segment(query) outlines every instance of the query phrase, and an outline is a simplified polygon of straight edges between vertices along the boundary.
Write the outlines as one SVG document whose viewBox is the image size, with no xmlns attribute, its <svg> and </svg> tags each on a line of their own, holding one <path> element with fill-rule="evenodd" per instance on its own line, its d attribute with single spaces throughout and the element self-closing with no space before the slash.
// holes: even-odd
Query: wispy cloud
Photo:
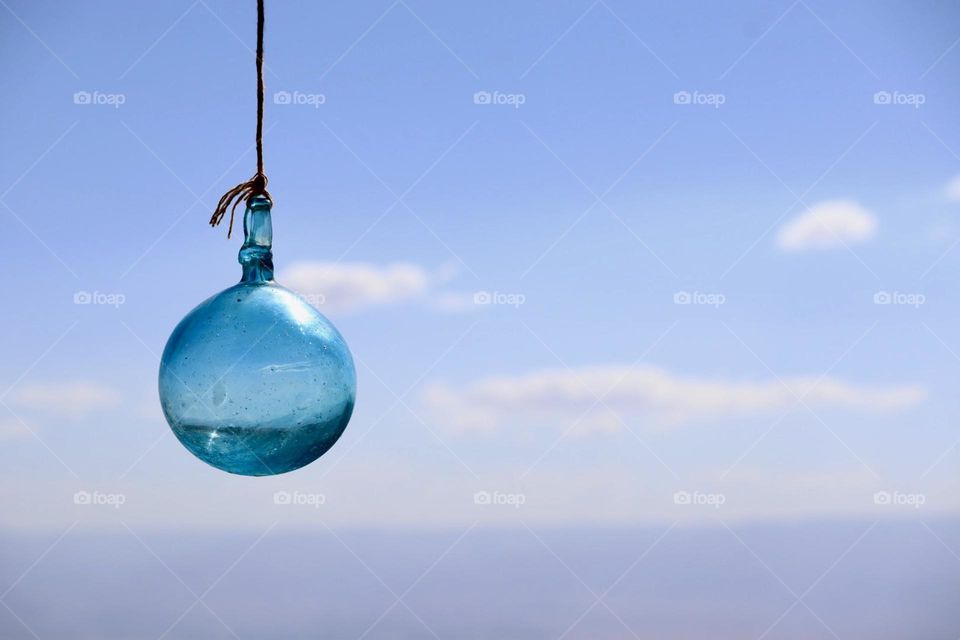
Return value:
<svg viewBox="0 0 960 640">
<path fill-rule="evenodd" d="M 381 265 L 363 262 L 345 263 L 304 261 L 295 263 L 278 275 L 278 281 L 304 296 L 323 310 L 342 312 L 352 312 L 374 307 L 406 303 L 414 301 L 429 302 L 444 294 L 437 294 L 436 289 L 455 277 L 455 271 L 450 266 L 431 270 L 415 264 L 404 262 Z"/>
<path fill-rule="evenodd" d="M 960 202 L 960 174 L 951 180 L 944 188 L 944 193 L 947 199 L 951 202 Z"/>
<path fill-rule="evenodd" d="M 789 409 L 800 396 L 810 406 L 843 408 L 867 411 L 895 410 L 913 405 L 925 398 L 925 390 L 917 385 L 877 387 L 856 384 L 833 378 L 799 377 L 761 381 L 736 381 L 676 375 L 654 366 L 632 368 L 618 365 L 584 367 L 576 370 L 553 369 L 512 376 L 492 376 L 458 387 L 445 384 L 434 384 L 425 389 L 422 400 L 428 410 L 441 424 L 457 432 L 494 432 L 522 425 L 548 424 L 562 430 L 579 420 L 574 431 L 579 433 L 616 432 L 622 428 L 622 421 L 642 420 L 644 424 L 664 428 L 698 420 L 714 421 Z"/>
<path fill-rule="evenodd" d="M 112 388 L 99 383 L 86 381 L 41 383 L 24 386 L 11 393 L 11 399 L 18 405 L 62 416 L 73 417 L 83 417 L 95 411 L 112 408 L 120 404 L 121 394 Z"/>
<path fill-rule="evenodd" d="M 18 439 L 28 437 L 30 433 L 29 429 L 21 423 L 12 421 L 10 422 L 4 422 L 0 423 L 0 441 Z"/>
<path fill-rule="evenodd" d="M 876 235 L 877 221 L 874 214 L 851 200 L 831 200 L 815 204 L 803 213 L 784 224 L 780 229 L 777 236 L 777 244 L 782 250 L 794 252 L 812 250 L 832 249 L 867 242 Z"/>
</svg>

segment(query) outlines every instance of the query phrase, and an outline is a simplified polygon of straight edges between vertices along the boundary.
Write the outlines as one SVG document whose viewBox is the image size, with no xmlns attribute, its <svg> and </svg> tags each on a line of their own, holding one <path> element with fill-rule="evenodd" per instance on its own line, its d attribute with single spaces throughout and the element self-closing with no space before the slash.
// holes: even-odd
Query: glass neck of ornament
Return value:
<svg viewBox="0 0 960 640">
<path fill-rule="evenodd" d="M 271 210 L 272 204 L 269 198 L 263 195 L 257 195 L 248 200 L 244 218 L 244 229 L 245 239 L 239 253 L 238 259 L 243 269 L 242 282 L 264 282 L 273 280 L 272 243 L 272 231 Z"/>
</svg>

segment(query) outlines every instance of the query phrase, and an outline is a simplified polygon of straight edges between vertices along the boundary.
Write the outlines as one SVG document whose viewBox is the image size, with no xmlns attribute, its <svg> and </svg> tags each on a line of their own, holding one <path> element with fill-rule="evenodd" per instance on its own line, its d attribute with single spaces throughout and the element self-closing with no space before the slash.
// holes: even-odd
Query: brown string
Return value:
<svg viewBox="0 0 960 640">
<path fill-rule="evenodd" d="M 264 172 L 262 139 L 264 104 L 263 55 L 264 23 L 264 0 L 258 0 L 257 47 L 256 55 L 257 77 L 257 99 L 258 103 L 257 114 L 256 142 L 257 156 L 257 171 L 252 178 L 232 188 L 222 196 L 210 220 L 210 225 L 214 227 L 220 223 L 230 207 L 230 215 L 227 238 L 231 236 L 235 212 L 238 205 L 257 195 L 270 196 L 266 188 L 268 180 Z"/>
</svg>

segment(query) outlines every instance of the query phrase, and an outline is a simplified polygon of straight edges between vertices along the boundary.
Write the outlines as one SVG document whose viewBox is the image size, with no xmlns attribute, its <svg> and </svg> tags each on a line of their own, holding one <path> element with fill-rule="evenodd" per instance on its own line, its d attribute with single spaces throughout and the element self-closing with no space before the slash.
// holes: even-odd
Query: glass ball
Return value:
<svg viewBox="0 0 960 640">
<path fill-rule="evenodd" d="M 165 418 L 180 442 L 194 455 L 214 467 L 235 474 L 259 476 L 289 472 L 313 462 L 331 448 L 344 431 L 352 413 L 356 391 L 356 375 L 350 351 L 335 326 L 297 294 L 273 282 L 269 199 L 258 195 L 249 201 L 244 221 L 246 240 L 239 256 L 245 272 L 241 282 L 213 296 L 191 311 L 175 328 L 162 354 L 159 378 L 160 399 Z"/>
</svg>

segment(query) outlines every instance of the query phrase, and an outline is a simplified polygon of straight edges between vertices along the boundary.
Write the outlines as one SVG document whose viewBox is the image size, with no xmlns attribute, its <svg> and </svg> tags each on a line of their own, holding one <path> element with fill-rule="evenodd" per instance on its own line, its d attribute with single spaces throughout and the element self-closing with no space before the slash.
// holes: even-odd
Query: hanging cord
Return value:
<svg viewBox="0 0 960 640">
<path fill-rule="evenodd" d="M 264 20 L 264 0 L 258 0 L 257 47 L 256 56 L 257 78 L 257 123 L 256 132 L 257 172 L 252 178 L 232 188 L 222 196 L 210 220 L 210 225 L 214 227 L 220 224 L 229 207 L 230 215 L 227 238 L 230 238 L 234 220 L 235 210 L 239 204 L 257 195 L 270 196 L 266 188 L 268 180 L 264 172 L 262 137 L 263 130 L 264 96 L 263 61 Z"/>
</svg>

